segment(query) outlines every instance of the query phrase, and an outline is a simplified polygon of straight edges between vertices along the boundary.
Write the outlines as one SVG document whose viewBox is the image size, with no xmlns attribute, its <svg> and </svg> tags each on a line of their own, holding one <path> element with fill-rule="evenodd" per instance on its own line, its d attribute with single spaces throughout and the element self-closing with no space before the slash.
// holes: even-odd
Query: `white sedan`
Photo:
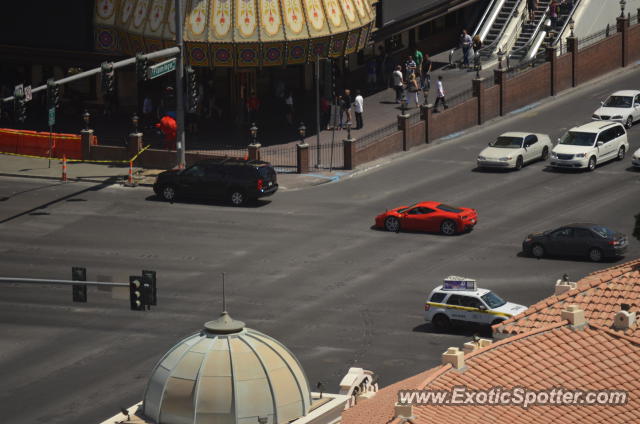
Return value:
<svg viewBox="0 0 640 424">
<path fill-rule="evenodd" d="M 532 162 L 537 160 L 546 161 L 553 146 L 549 136 L 544 134 L 529 133 L 521 132 L 509 132 L 501 135 L 478 155 L 477 162 L 479 168 L 508 168 L 519 170 L 526 163 Z"/>
<path fill-rule="evenodd" d="M 640 119 L 640 91 L 636 90 L 622 90 L 614 93 L 601 103 L 602 106 L 593 113 L 592 120 L 598 120 L 613 121 L 623 123 L 628 129 L 632 126 L 634 122 Z"/>
<path fill-rule="evenodd" d="M 635 151 L 632 157 L 632 165 L 636 168 L 640 169 L 640 149 L 639 149 Z"/>
</svg>

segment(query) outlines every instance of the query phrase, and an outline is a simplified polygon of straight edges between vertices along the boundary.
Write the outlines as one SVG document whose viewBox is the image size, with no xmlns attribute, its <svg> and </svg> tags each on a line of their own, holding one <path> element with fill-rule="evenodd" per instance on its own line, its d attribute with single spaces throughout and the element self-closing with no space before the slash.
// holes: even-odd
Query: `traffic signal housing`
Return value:
<svg viewBox="0 0 640 424">
<path fill-rule="evenodd" d="M 112 93 L 114 89 L 115 77 L 113 66 L 113 63 L 109 62 L 103 62 L 101 65 L 102 89 L 103 93 Z"/>
<path fill-rule="evenodd" d="M 141 54 L 139 52 L 136 56 L 136 73 L 138 81 L 146 81 L 148 73 L 148 59 Z"/>
<path fill-rule="evenodd" d="M 147 306 L 153 306 L 157 305 L 157 299 L 156 276 L 156 271 L 144 270 L 142 272 L 142 281 L 144 293 L 145 302 Z"/>
<path fill-rule="evenodd" d="M 14 96 L 14 105 L 15 117 L 17 121 L 22 122 L 26 121 L 26 103 L 24 94 L 20 94 L 16 93 Z"/>
<path fill-rule="evenodd" d="M 138 311 L 145 310 L 145 305 L 146 305 L 142 280 L 141 276 L 129 276 L 130 302 L 131 310 Z"/>
<path fill-rule="evenodd" d="M 47 79 L 47 89 L 46 93 L 47 101 L 47 106 L 50 110 L 50 108 L 59 108 L 60 102 L 60 88 L 53 79 Z"/>
<path fill-rule="evenodd" d="M 199 91 L 198 86 L 197 75 L 194 69 L 190 66 L 186 68 L 187 84 L 188 109 L 190 113 L 194 113 L 198 107 L 199 101 Z"/>
<path fill-rule="evenodd" d="M 72 284 L 72 294 L 73 302 L 87 303 L 87 284 Z M 72 281 L 86 281 L 86 268 L 78 267 L 72 267 Z"/>
</svg>

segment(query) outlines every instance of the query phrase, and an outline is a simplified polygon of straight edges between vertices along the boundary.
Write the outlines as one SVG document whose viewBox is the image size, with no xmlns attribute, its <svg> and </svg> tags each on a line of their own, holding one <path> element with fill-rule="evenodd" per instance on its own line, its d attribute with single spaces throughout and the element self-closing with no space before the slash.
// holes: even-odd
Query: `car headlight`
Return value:
<svg viewBox="0 0 640 424">
<path fill-rule="evenodd" d="M 596 114 L 593 114 L 592 117 L 594 119 L 600 119 L 600 116 Z"/>
<path fill-rule="evenodd" d="M 574 155 L 576 158 L 582 158 L 586 157 L 586 153 L 578 153 Z"/>
<path fill-rule="evenodd" d="M 508 161 L 513 159 L 513 157 L 511 156 L 507 157 L 504 157 L 498 159 L 501 161 Z"/>
<path fill-rule="evenodd" d="M 558 156 L 557 153 L 553 152 L 551 152 L 551 156 L 552 158 L 556 158 L 557 160 Z"/>
<path fill-rule="evenodd" d="M 617 116 L 612 116 L 611 119 L 613 120 L 618 119 L 622 119 L 622 116 L 620 115 L 615 115 Z"/>
<path fill-rule="evenodd" d="M 484 156 L 480 155 L 479 155 L 477 159 L 480 160 L 486 160 L 486 158 Z"/>
</svg>

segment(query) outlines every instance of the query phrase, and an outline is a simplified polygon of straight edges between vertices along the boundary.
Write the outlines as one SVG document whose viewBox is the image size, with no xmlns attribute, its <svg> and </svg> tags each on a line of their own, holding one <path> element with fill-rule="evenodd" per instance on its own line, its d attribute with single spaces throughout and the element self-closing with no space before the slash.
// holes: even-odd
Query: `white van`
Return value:
<svg viewBox="0 0 640 424">
<path fill-rule="evenodd" d="M 590 171 L 594 170 L 597 164 L 603 163 L 614 159 L 623 160 L 629 148 L 626 130 L 622 124 L 613 122 L 595 121 L 590 123 L 573 128 L 565 134 L 551 152 L 551 166 L 561 168 L 584 168 Z"/>
</svg>

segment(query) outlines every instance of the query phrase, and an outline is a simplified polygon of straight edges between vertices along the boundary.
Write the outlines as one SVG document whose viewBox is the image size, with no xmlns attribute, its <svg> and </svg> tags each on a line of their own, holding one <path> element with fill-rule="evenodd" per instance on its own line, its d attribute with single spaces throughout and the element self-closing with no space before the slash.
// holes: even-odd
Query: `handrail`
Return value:
<svg viewBox="0 0 640 424">
<path fill-rule="evenodd" d="M 485 20 L 490 10 L 492 10 L 496 1 L 497 0 L 491 0 L 490 3 L 485 10 L 474 31 L 473 32 L 474 37 L 480 30 L 485 22 Z"/>
<path fill-rule="evenodd" d="M 505 31 L 514 15 L 515 12 L 518 8 L 519 4 L 521 0 L 517 1 L 506 20 L 500 32 L 496 38 L 491 44 L 480 49 L 478 53 L 482 56 L 490 55 L 493 51 L 500 40 Z"/>
<path fill-rule="evenodd" d="M 534 41 L 539 33 L 543 22 L 547 21 L 547 16 L 549 12 L 550 5 L 548 5 L 543 14 L 541 18 L 538 22 L 529 40 L 522 46 L 517 49 L 511 49 L 511 55 L 518 53 L 524 50 L 528 50 Z M 525 54 L 522 58 L 529 56 L 529 54 Z"/>
<path fill-rule="evenodd" d="M 493 12 L 486 22 L 484 28 L 479 35 L 480 35 L 480 40 L 484 42 L 484 40 L 491 27 L 492 27 L 504 4 L 507 0 L 499 0 L 499 3 L 496 3 L 495 7 L 493 10 Z"/>
<path fill-rule="evenodd" d="M 571 11 L 565 20 L 562 28 L 558 33 L 558 35 L 555 40 L 551 43 L 553 47 L 554 45 L 555 47 L 558 43 L 558 42 L 562 40 L 562 34 L 564 34 L 566 30 L 569 25 L 569 21 L 572 20 L 573 17 L 577 9 L 581 2 L 581 0 L 574 0 L 573 7 Z"/>
</svg>

